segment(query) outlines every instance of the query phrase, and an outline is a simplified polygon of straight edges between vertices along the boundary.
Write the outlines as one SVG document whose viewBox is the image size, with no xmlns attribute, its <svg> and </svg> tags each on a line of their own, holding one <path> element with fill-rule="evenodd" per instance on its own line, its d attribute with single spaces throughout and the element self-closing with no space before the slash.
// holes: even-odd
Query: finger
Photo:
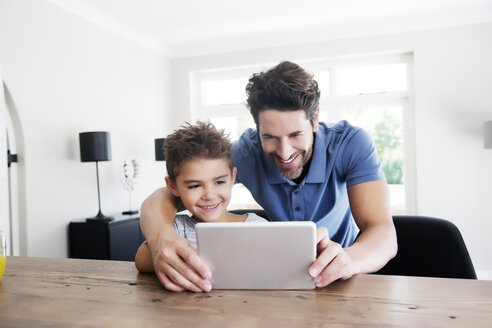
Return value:
<svg viewBox="0 0 492 328">
<path fill-rule="evenodd" d="M 324 227 L 321 227 L 317 228 L 316 232 L 317 236 L 317 243 L 318 243 L 323 239 L 327 237 L 328 237 L 328 232 L 327 228 L 323 226 Z"/>
<path fill-rule="evenodd" d="M 330 264 L 330 263 L 342 250 L 341 246 L 337 243 L 329 241 L 327 246 L 325 247 L 316 260 L 309 269 L 309 273 L 311 277 L 316 278 L 324 268 Z"/>
<path fill-rule="evenodd" d="M 348 270 L 347 266 L 348 260 L 347 256 L 345 254 L 341 253 L 333 259 L 329 266 L 326 267 L 315 279 L 317 287 L 323 287 L 341 278 L 345 277 Z"/>
<path fill-rule="evenodd" d="M 184 288 L 179 286 L 175 284 L 170 280 L 167 277 L 164 273 L 160 272 L 156 272 L 156 274 L 162 285 L 168 290 L 175 292 L 181 292 L 185 290 Z"/>
<path fill-rule="evenodd" d="M 190 281 L 183 277 L 180 273 L 170 266 L 169 265 L 166 271 L 166 277 L 169 281 L 169 286 L 173 287 L 173 285 L 183 289 L 188 290 L 195 292 L 202 292 L 203 290 L 199 287 Z"/>
<path fill-rule="evenodd" d="M 201 276 L 197 278 L 199 279 L 211 280 L 212 275 L 209 268 L 202 260 L 199 256 L 197 252 L 194 248 L 188 247 L 183 248 L 179 247 L 177 250 L 178 255 L 190 266 L 195 270 L 191 271 L 194 273 L 196 272 L 199 276 Z"/>
<path fill-rule="evenodd" d="M 170 249 L 164 249 L 162 252 L 163 270 L 166 275 L 173 283 L 192 291 L 196 291 L 196 287 L 207 292 L 211 290 L 211 285 L 209 281 L 200 277 L 195 271 L 194 267 L 183 261 L 181 256 Z M 186 254 L 191 254 L 198 257 L 193 250 L 189 250 Z M 183 249 L 181 249 L 182 253 Z"/>
<path fill-rule="evenodd" d="M 317 229 L 317 252 L 320 253 L 328 246 L 331 240 L 330 239 L 328 234 L 328 230 L 324 227 L 321 227 Z"/>
</svg>

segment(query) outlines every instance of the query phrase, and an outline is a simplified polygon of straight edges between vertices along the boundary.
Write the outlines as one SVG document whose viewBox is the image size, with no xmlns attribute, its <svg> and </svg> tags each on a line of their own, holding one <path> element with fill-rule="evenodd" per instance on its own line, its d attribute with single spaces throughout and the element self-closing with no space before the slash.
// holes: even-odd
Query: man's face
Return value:
<svg viewBox="0 0 492 328">
<path fill-rule="evenodd" d="M 281 174 L 288 179 L 293 180 L 301 176 L 304 166 L 312 156 L 313 142 L 313 134 L 318 128 L 318 116 L 316 116 L 313 127 L 303 110 L 287 111 L 281 111 L 273 109 L 269 109 L 260 112 L 258 118 L 258 131 L 261 139 L 263 151 L 267 154 L 277 167 Z"/>
</svg>

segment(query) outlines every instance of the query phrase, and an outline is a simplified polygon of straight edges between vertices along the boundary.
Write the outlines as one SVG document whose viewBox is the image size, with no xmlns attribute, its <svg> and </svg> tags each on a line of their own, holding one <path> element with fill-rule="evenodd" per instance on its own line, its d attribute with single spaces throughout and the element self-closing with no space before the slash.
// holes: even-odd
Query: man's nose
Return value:
<svg viewBox="0 0 492 328">
<path fill-rule="evenodd" d="M 278 156 L 283 160 L 288 160 L 292 154 L 293 150 L 293 149 L 288 139 L 281 139 L 279 143 Z"/>
</svg>

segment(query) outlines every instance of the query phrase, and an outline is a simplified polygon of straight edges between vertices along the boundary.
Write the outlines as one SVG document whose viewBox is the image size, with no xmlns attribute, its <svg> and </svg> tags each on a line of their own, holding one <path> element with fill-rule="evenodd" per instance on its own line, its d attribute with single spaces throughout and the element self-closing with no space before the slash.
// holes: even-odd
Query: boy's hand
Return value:
<svg viewBox="0 0 492 328">
<path fill-rule="evenodd" d="M 334 242 L 329 239 L 328 232 L 324 226 L 317 229 L 317 249 L 318 255 L 316 260 L 309 269 L 309 275 L 315 279 L 317 287 L 323 287 L 338 279 L 348 279 L 357 273 L 356 265 L 345 250 L 338 243 Z"/>
<path fill-rule="evenodd" d="M 183 238 L 176 235 L 172 236 L 172 239 L 166 239 L 165 235 L 161 234 L 158 240 L 151 243 L 149 240 L 149 247 L 151 248 L 155 272 L 157 276 L 165 288 L 172 291 L 179 292 L 186 290 L 197 292 L 209 292 L 212 287 L 210 282 L 211 276 L 211 272 L 207 265 L 200 259 L 195 249 Z"/>
</svg>

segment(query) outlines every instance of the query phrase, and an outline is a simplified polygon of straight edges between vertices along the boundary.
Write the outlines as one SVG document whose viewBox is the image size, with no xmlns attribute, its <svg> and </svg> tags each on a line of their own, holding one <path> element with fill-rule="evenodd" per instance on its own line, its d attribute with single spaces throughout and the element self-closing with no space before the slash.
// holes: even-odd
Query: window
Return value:
<svg viewBox="0 0 492 328">
<path fill-rule="evenodd" d="M 224 129 L 230 136 L 233 141 L 238 139 L 241 134 L 245 129 L 255 127 L 254 121 L 246 107 L 246 95 L 245 90 L 249 77 L 254 73 L 263 70 L 263 67 L 254 67 L 247 69 L 237 69 L 214 71 L 205 71 L 193 73 L 194 87 L 194 92 L 197 96 L 192 103 L 192 121 L 201 120 L 210 120 L 217 128 Z"/>
<path fill-rule="evenodd" d="M 362 127 L 371 135 L 375 143 L 390 190 L 392 214 L 415 213 L 415 190 L 413 182 L 415 178 L 413 141 L 410 133 L 413 129 L 413 119 L 411 103 L 411 74 L 412 54 L 401 54 L 396 55 L 375 56 L 360 58 L 347 58 L 298 61 L 300 65 L 313 73 L 321 91 L 320 108 L 320 121 L 331 122 L 346 120 L 353 125 Z M 223 128 L 233 140 L 237 140 L 242 132 L 247 128 L 256 126 L 245 104 L 246 98 L 245 89 L 249 76 L 275 64 L 265 66 L 215 71 L 193 72 L 194 90 L 197 96 L 193 104 L 192 120 L 209 120 L 219 128 Z M 258 206 L 244 186 L 234 186 L 231 208 L 254 208 Z"/>
<path fill-rule="evenodd" d="M 219 129 L 223 129 L 230 137 L 234 141 L 238 139 L 244 130 L 255 127 L 254 121 L 246 107 L 246 97 L 245 88 L 249 78 L 252 74 L 263 70 L 263 67 L 253 67 L 246 69 L 239 69 L 193 72 L 192 77 L 193 84 L 191 92 L 198 96 L 192 100 L 192 110 L 191 121 L 201 120 L 204 121 L 209 120 Z M 252 209 L 261 208 L 256 202 L 247 188 L 241 184 L 236 184 L 233 188 L 229 209 Z"/>
<path fill-rule="evenodd" d="M 371 135 L 375 143 L 390 190 L 392 214 L 412 213 L 416 211 L 414 182 L 415 178 L 413 141 L 410 133 L 413 129 L 413 118 L 411 104 L 411 74 L 412 54 L 403 54 L 399 55 L 377 56 L 361 58 L 344 58 L 333 60 L 299 63 L 313 73 L 321 89 L 320 112 L 320 121 L 335 122 L 342 120 L 347 120 L 353 125 L 362 127 Z"/>
</svg>

